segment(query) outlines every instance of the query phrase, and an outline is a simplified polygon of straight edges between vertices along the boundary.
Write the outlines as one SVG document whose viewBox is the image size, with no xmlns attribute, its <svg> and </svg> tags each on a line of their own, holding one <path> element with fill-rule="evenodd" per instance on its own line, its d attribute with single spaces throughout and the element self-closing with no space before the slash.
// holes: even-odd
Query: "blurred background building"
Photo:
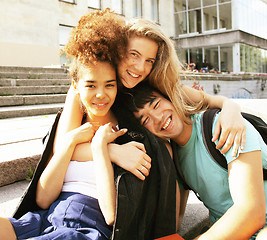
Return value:
<svg viewBox="0 0 267 240">
<path fill-rule="evenodd" d="M 220 71 L 263 73 L 267 73 L 267 0 L 1 0 L 0 7 L 0 66 L 23 66 L 32 67 L 62 65 L 66 63 L 65 55 L 59 55 L 59 50 L 64 46 L 68 39 L 69 32 L 77 23 L 80 17 L 87 12 L 108 7 L 117 13 L 129 17 L 141 17 L 154 21 L 162 26 L 166 34 L 176 42 L 177 52 L 180 60 L 186 64 L 194 63 L 194 69 L 206 69 Z"/>
</svg>

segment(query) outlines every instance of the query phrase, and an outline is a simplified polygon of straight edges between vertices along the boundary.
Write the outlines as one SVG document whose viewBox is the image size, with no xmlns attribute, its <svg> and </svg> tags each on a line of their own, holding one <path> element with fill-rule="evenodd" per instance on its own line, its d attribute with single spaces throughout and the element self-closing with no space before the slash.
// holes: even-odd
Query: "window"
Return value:
<svg viewBox="0 0 267 240">
<path fill-rule="evenodd" d="M 157 22 L 158 24 L 159 20 L 159 7 L 158 0 L 151 0 L 151 8 L 152 12 L 151 13 L 152 17 L 152 21 Z"/>
<path fill-rule="evenodd" d="M 112 5 L 111 9 L 115 11 L 115 12 L 119 14 L 123 14 L 123 0 L 112 0 L 111 5 L 112 3 Z"/>
<path fill-rule="evenodd" d="M 88 7 L 100 9 L 101 5 L 100 7 L 100 0 L 88 0 Z"/>
<path fill-rule="evenodd" d="M 75 0 L 59 0 L 59 1 L 71 3 L 75 3 Z"/>
<path fill-rule="evenodd" d="M 134 11 L 134 17 L 142 17 L 142 0 L 135 0 Z"/>
<path fill-rule="evenodd" d="M 61 49 L 65 46 L 68 41 L 70 33 L 72 29 L 72 27 L 70 26 L 59 25 L 59 48 Z M 66 56 L 67 55 L 63 53 L 63 54 L 60 55 L 60 64 L 63 65 L 68 64 L 69 62 L 69 61 Z"/>
</svg>

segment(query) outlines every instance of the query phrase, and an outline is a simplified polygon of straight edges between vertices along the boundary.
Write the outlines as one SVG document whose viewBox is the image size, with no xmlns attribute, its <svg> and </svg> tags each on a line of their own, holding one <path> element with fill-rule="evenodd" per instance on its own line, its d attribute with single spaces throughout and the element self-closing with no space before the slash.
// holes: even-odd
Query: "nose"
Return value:
<svg viewBox="0 0 267 240">
<path fill-rule="evenodd" d="M 161 120 L 162 122 L 163 117 L 163 113 L 157 112 L 158 111 L 153 111 L 152 113 L 151 111 L 151 116 L 150 116 L 153 120 L 155 124 L 160 124 Z"/>
<path fill-rule="evenodd" d="M 102 97 L 103 99 L 105 95 L 105 91 L 101 88 L 99 88 L 96 93 L 96 98 L 102 99 Z"/>
<path fill-rule="evenodd" d="M 145 67 L 145 63 L 142 59 L 138 59 L 140 60 L 135 61 L 135 66 L 136 70 L 140 71 L 140 72 L 144 71 Z"/>
</svg>

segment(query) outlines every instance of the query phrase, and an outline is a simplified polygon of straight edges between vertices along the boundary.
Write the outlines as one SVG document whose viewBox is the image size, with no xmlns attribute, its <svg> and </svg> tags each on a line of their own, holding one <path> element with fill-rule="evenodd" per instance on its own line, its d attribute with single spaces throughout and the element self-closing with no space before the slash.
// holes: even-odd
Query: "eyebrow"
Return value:
<svg viewBox="0 0 267 240">
<path fill-rule="evenodd" d="M 134 49 L 129 49 L 129 51 L 134 51 L 138 53 L 140 55 L 142 55 L 138 50 Z M 157 60 L 154 58 L 147 58 L 155 61 Z"/>
<path fill-rule="evenodd" d="M 85 82 L 90 83 L 94 83 L 98 81 L 96 80 L 85 80 Z M 111 80 L 107 80 L 106 83 L 115 82 L 117 81 L 114 79 Z"/>
</svg>

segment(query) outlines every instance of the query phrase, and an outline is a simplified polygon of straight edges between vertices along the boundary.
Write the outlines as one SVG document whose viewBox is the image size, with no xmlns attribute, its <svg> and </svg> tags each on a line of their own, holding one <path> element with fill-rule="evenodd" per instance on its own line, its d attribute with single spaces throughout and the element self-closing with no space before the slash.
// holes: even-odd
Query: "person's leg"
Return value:
<svg viewBox="0 0 267 240">
<path fill-rule="evenodd" d="M 256 238 L 256 240 L 266 240 L 267 238 L 267 227 L 266 227 L 260 231 Z"/>
<path fill-rule="evenodd" d="M 4 218 L 0 218 L 0 239 L 11 240 L 16 240 L 17 238 L 13 227 L 10 221 L 8 220 L 10 219 Z"/>
</svg>

